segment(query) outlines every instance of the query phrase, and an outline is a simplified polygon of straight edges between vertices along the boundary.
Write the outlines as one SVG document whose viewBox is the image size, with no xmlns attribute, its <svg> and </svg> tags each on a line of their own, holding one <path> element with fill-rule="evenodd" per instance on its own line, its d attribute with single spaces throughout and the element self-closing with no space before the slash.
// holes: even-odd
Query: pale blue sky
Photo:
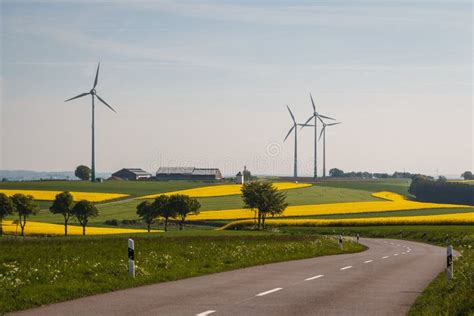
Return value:
<svg viewBox="0 0 474 316">
<path fill-rule="evenodd" d="M 99 171 L 114 171 L 122 167 L 141 167 L 153 172 L 161 165 L 215 166 L 232 175 L 245 164 L 257 174 L 292 174 L 293 140 L 282 141 L 291 123 L 284 104 L 290 104 L 300 122 L 306 120 L 311 111 L 308 94 L 312 92 L 321 113 L 337 118 L 344 123 L 327 131 L 327 166 L 345 169 L 384 172 L 403 170 L 433 174 L 456 174 L 473 168 L 472 37 L 472 1 L 14 1 L 1 0 L 1 54 L 0 169 L 70 170 L 80 163 L 90 164 L 90 99 L 86 98 L 64 103 L 65 99 L 91 89 L 97 61 L 102 61 L 98 93 L 119 110 L 117 115 L 100 106 L 97 110 L 97 167 Z M 313 132 L 304 129 L 299 135 L 300 175 L 311 175 Z M 272 146 L 278 148 L 278 153 L 267 153 Z"/>
</svg>

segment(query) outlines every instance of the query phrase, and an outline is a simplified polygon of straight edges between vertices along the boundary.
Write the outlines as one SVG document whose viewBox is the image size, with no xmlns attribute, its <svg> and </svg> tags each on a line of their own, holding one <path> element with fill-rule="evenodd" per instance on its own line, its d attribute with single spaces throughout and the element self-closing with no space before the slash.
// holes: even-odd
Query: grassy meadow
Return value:
<svg viewBox="0 0 474 316">
<path fill-rule="evenodd" d="M 125 194 L 135 197 L 157 193 L 161 193 L 179 190 L 190 189 L 205 186 L 215 185 L 215 182 L 197 181 L 105 181 L 101 183 L 98 182 L 94 183 L 86 181 L 29 181 L 15 182 L 0 182 L 0 189 L 36 190 L 68 191 L 89 192 L 114 193 Z"/>
<path fill-rule="evenodd" d="M 147 284 L 173 280 L 267 263 L 343 253 L 362 251 L 364 247 L 355 243 L 347 243 L 342 251 L 335 238 L 313 235 L 309 236 L 260 232 L 176 231 L 165 234 L 142 234 L 134 236 L 137 276 L 134 280 L 127 275 L 127 243 L 128 235 L 121 235 L 83 238 L 79 237 L 33 238 L 20 239 L 11 237 L 0 239 L 0 314 L 7 312 L 104 292 Z"/>
</svg>

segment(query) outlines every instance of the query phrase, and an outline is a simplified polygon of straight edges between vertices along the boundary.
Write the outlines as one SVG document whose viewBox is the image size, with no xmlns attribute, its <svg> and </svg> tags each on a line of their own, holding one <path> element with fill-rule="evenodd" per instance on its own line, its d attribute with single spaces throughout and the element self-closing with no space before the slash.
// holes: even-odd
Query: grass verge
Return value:
<svg viewBox="0 0 474 316">
<path fill-rule="evenodd" d="M 137 277 L 132 280 L 127 274 L 127 242 L 128 236 L 48 238 L 28 238 L 24 239 L 4 238 L 0 240 L 0 314 L 8 312 L 89 295 L 147 284 L 167 281 L 268 263 L 326 255 L 362 251 L 364 246 L 352 243 L 342 252 L 335 239 L 317 235 L 306 236 L 265 233 L 255 233 L 199 231 L 198 233 L 187 231 L 183 234 L 176 232 L 166 236 L 154 234 L 134 236 L 136 251 Z"/>
</svg>

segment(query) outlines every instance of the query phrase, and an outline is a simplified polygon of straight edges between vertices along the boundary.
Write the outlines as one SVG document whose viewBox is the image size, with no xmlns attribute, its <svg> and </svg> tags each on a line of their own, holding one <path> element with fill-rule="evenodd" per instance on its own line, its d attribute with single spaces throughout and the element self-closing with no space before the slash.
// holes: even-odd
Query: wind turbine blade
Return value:
<svg viewBox="0 0 474 316">
<path fill-rule="evenodd" d="M 68 101 L 76 99 L 90 94 L 90 92 L 86 92 L 88 93 L 83 93 L 81 94 L 66 100 L 65 101 L 65 102 L 69 102 Z"/>
<path fill-rule="evenodd" d="M 298 125 L 303 125 L 304 128 L 304 126 L 308 126 L 310 125 L 306 125 L 314 118 L 314 113 L 304 124 L 300 124 Z M 314 126 L 313 124 L 312 126 Z"/>
<path fill-rule="evenodd" d="M 321 116 L 319 117 L 332 120 L 336 120 L 335 119 L 327 116 L 317 114 L 319 115 L 317 116 Z"/>
<path fill-rule="evenodd" d="M 325 125 L 327 126 L 331 126 L 343 123 L 341 122 L 335 122 L 337 123 L 332 123 Z"/>
<path fill-rule="evenodd" d="M 116 113 L 116 111 L 108 104 L 98 95 L 96 93 L 96 97 L 104 104 L 110 109 L 114 112 Z"/>
<path fill-rule="evenodd" d="M 295 127 L 295 125 L 291 127 L 288 133 L 284 139 L 285 142 L 286 140 L 289 136 Z"/>
<path fill-rule="evenodd" d="M 94 90 L 97 85 L 98 81 L 98 77 L 100 65 L 100 63 L 99 61 L 97 69 L 94 83 L 93 88 Z"/>
<path fill-rule="evenodd" d="M 287 104 L 287 108 L 292 118 L 294 123 L 296 124 L 296 121 L 294 116 L 288 105 Z"/>
<path fill-rule="evenodd" d="M 310 92 L 310 98 L 312 103 L 313 109 L 315 114 L 316 113 L 316 109 L 314 101 Z"/>
<path fill-rule="evenodd" d="M 312 124 L 298 124 L 296 125 L 303 127 L 301 128 L 306 127 L 314 127 L 314 125 Z"/>
<path fill-rule="evenodd" d="M 320 140 L 325 130 L 325 125 L 321 130 L 320 136 L 319 136 L 318 140 Z"/>
<path fill-rule="evenodd" d="M 324 125 L 325 123 L 318 114 L 316 117 L 318 118 L 320 122 Z"/>
</svg>

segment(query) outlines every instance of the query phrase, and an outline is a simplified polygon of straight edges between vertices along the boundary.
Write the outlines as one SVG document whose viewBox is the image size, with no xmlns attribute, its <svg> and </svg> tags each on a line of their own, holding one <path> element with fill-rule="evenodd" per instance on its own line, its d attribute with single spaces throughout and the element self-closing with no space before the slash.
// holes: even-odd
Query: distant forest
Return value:
<svg viewBox="0 0 474 316">
<path fill-rule="evenodd" d="M 415 176 L 413 179 L 409 189 L 409 193 L 413 194 L 417 200 L 425 202 L 447 203 L 454 204 L 474 205 L 474 185 L 457 182 L 449 182 L 440 180 L 436 181 L 423 176 Z"/>
</svg>

